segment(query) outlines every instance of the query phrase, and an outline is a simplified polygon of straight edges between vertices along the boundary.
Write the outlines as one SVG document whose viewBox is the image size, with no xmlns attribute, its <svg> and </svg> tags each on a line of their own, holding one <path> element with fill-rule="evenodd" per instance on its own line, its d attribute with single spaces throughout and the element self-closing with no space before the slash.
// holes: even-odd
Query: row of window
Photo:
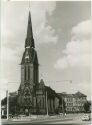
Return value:
<svg viewBox="0 0 92 125">
<path fill-rule="evenodd" d="M 73 101 L 73 98 L 66 98 L 65 100 L 69 102 Z"/>
<path fill-rule="evenodd" d="M 66 106 L 74 106 L 72 105 L 82 106 L 85 104 L 81 102 L 77 102 L 79 103 L 66 103 Z"/>
<path fill-rule="evenodd" d="M 66 103 L 66 106 L 73 106 L 73 103 Z"/>
<path fill-rule="evenodd" d="M 85 101 L 87 99 L 85 97 L 81 97 L 81 99 L 79 98 L 65 98 L 65 101 L 70 102 L 77 101 L 75 102 L 80 101 Z"/>
<path fill-rule="evenodd" d="M 69 111 L 73 111 L 73 108 L 68 108 L 65 110 Z"/>
<path fill-rule="evenodd" d="M 67 111 L 83 111 L 84 110 L 83 107 L 75 107 L 77 108 L 71 107 L 66 108 Z"/>
</svg>

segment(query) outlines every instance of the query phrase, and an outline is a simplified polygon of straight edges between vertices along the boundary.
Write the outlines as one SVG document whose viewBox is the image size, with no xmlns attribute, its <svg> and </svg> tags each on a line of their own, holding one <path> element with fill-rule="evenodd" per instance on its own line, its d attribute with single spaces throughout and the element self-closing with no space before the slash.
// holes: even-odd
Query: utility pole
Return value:
<svg viewBox="0 0 92 125">
<path fill-rule="evenodd" d="M 7 89 L 6 93 L 7 99 L 7 119 L 9 119 L 9 93 Z"/>
<path fill-rule="evenodd" d="M 46 93 L 46 105 L 47 117 L 48 115 L 48 101 L 47 94 L 47 90 Z"/>
<path fill-rule="evenodd" d="M 64 108 L 63 97 L 62 99 L 62 106 L 63 116 L 64 114 Z"/>
</svg>

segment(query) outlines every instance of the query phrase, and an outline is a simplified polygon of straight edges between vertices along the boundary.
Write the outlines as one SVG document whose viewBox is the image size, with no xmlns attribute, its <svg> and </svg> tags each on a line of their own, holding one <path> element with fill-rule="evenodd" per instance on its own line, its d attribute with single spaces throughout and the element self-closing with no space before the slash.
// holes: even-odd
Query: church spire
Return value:
<svg viewBox="0 0 92 125">
<path fill-rule="evenodd" d="M 25 43 L 25 47 L 34 47 L 32 48 L 36 47 L 34 45 L 33 33 L 32 28 L 31 15 L 29 10 L 28 24 L 27 31 L 27 35 Z"/>
</svg>

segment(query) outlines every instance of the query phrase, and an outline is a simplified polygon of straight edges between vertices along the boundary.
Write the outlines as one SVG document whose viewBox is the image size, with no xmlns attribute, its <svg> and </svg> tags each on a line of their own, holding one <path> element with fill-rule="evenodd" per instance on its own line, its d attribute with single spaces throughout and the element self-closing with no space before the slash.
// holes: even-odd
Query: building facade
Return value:
<svg viewBox="0 0 92 125">
<path fill-rule="evenodd" d="M 84 109 L 84 105 L 87 101 L 87 96 L 81 93 L 82 92 L 78 92 L 74 94 L 60 93 L 58 94 L 61 96 L 65 103 L 66 111 L 67 112 L 84 112 L 85 110 Z"/>
</svg>

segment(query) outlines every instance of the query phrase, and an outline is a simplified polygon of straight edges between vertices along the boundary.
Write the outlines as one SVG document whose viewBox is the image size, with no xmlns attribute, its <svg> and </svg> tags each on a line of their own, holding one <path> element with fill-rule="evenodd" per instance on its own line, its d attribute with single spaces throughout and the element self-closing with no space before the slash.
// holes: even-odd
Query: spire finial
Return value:
<svg viewBox="0 0 92 125">
<path fill-rule="evenodd" d="M 29 1 L 29 12 L 31 8 L 31 4 L 30 0 Z"/>
</svg>

